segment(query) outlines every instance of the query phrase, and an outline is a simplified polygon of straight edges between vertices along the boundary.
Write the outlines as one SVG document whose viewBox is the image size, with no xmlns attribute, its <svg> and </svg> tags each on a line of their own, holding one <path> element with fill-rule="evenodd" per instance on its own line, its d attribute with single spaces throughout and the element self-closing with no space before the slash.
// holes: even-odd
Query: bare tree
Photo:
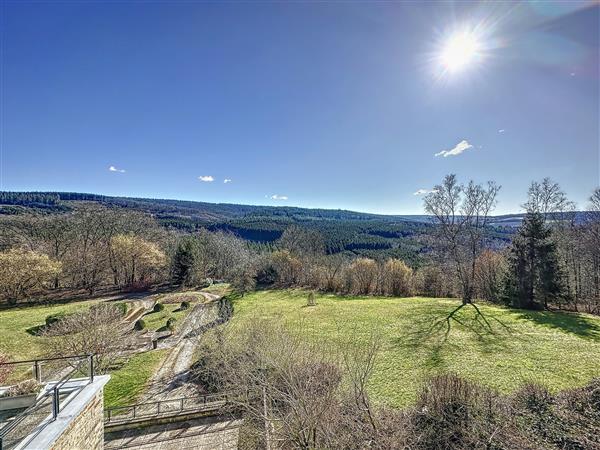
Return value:
<svg viewBox="0 0 600 450">
<path fill-rule="evenodd" d="M 478 256 L 476 267 L 476 282 L 478 295 L 485 300 L 492 302 L 498 302 L 500 299 L 502 281 L 506 268 L 506 262 L 505 257 L 502 253 L 489 250 L 485 250 Z"/>
<path fill-rule="evenodd" d="M 340 254 L 336 254 L 332 255 L 324 256 L 320 259 L 319 266 L 319 271 L 322 277 L 320 288 L 326 291 L 331 292 L 339 291 L 342 285 L 342 273 L 347 260 Z"/>
<path fill-rule="evenodd" d="M 452 174 L 445 177 L 441 185 L 437 185 L 424 199 L 426 213 L 432 214 L 437 225 L 436 229 L 442 249 L 453 263 L 455 272 L 461 288 L 463 306 L 473 302 L 475 289 L 476 261 L 485 244 L 485 234 L 489 215 L 496 205 L 496 197 L 500 187 L 490 180 L 485 187 L 471 181 L 465 186 L 458 183 L 456 175 Z"/>
<path fill-rule="evenodd" d="M 292 225 L 285 230 L 278 242 L 279 248 L 284 249 L 297 256 L 304 257 L 318 256 L 324 254 L 325 248 L 323 237 L 318 231 L 306 229 L 295 225 Z"/>
<path fill-rule="evenodd" d="M 380 351 L 382 342 L 381 335 L 374 330 L 368 337 L 365 345 L 357 346 L 345 346 L 341 348 L 345 372 L 350 382 L 352 398 L 356 407 L 367 419 L 374 433 L 377 433 L 378 429 L 377 418 L 368 394 L 367 386 L 372 374 L 377 356 Z"/>
<path fill-rule="evenodd" d="M 526 203 L 521 206 L 528 212 L 541 214 L 546 220 L 552 215 L 558 215 L 560 219 L 561 214 L 565 214 L 574 211 L 575 205 L 571 200 L 570 202 L 558 183 L 547 177 L 540 182 L 535 181 L 531 183 L 528 193 L 528 199 Z"/>
<path fill-rule="evenodd" d="M 213 349 L 207 353 L 201 352 L 200 378 L 216 385 L 218 389 L 240 392 L 237 405 L 244 415 L 245 422 L 254 439 L 252 448 L 304 449 L 329 448 L 348 448 L 350 444 L 362 449 L 369 440 L 364 436 L 376 434 L 378 420 L 367 393 L 367 386 L 379 347 L 376 333 L 367 338 L 366 353 L 363 347 L 335 347 L 324 353 L 322 343 L 307 340 L 305 330 L 289 331 L 283 323 L 256 319 L 242 330 L 230 326 L 223 335 L 215 330 L 213 343 L 203 349 Z M 341 383 L 344 378 L 349 383 Z"/>
<path fill-rule="evenodd" d="M 86 310 L 67 315 L 48 327 L 42 333 L 43 337 L 48 337 L 48 344 L 51 356 L 94 354 L 97 370 L 102 373 L 111 367 L 123 350 L 127 348 L 131 341 L 131 327 L 123 322 L 122 311 L 116 304 L 101 303 Z"/>
</svg>

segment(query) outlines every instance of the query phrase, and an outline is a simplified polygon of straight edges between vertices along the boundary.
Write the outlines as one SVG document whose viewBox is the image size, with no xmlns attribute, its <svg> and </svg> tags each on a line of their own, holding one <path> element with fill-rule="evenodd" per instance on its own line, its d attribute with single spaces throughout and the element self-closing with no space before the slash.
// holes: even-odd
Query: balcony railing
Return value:
<svg viewBox="0 0 600 450">
<path fill-rule="evenodd" d="M 94 382 L 94 355 L 78 355 L 72 356 L 11 362 L 3 364 L 13 366 L 17 371 L 20 367 L 26 375 L 31 371 L 33 377 L 44 386 L 32 405 L 6 418 L 5 423 L 0 430 L 0 450 L 9 450 L 22 443 L 24 439 L 33 437 L 43 431 L 44 426 L 54 421 L 62 410 L 89 384 Z"/>
</svg>

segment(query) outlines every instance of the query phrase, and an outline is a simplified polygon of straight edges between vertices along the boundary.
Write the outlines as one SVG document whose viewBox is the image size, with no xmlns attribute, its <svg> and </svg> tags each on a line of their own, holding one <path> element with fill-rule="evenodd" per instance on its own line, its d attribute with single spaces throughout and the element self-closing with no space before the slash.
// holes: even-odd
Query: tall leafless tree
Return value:
<svg viewBox="0 0 600 450">
<path fill-rule="evenodd" d="M 456 175 L 452 174 L 445 177 L 442 183 L 434 188 L 424 199 L 425 211 L 432 215 L 437 227 L 438 244 L 453 264 L 455 273 L 460 285 L 463 303 L 462 307 L 473 302 L 475 290 L 476 264 L 477 258 L 485 247 L 485 233 L 490 213 L 495 207 L 497 194 L 500 188 L 496 183 L 489 181 L 485 187 L 472 181 L 466 186 L 459 184 Z"/>
</svg>

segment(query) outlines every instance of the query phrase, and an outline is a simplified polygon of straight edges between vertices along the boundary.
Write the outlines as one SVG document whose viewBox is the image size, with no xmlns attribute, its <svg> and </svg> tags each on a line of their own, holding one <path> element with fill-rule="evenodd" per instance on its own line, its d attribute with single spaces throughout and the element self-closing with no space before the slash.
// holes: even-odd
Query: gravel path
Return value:
<svg viewBox="0 0 600 450">
<path fill-rule="evenodd" d="M 195 394 L 196 388 L 188 382 L 190 374 L 189 370 L 193 362 L 194 351 L 203 330 L 215 323 L 219 320 L 218 307 L 219 296 L 215 294 L 200 292 L 207 299 L 206 303 L 197 304 L 187 316 L 179 331 L 176 335 L 165 339 L 160 342 L 158 348 L 172 348 L 166 359 L 150 381 L 148 390 L 142 401 L 153 401 L 180 398 Z"/>
</svg>

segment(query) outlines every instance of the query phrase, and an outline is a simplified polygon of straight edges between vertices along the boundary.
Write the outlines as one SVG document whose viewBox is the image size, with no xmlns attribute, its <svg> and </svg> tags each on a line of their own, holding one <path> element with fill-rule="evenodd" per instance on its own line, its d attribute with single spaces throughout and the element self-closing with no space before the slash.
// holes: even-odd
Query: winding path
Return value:
<svg viewBox="0 0 600 450">
<path fill-rule="evenodd" d="M 202 335 L 202 331 L 220 322 L 218 301 L 220 296 L 204 292 L 199 292 L 206 298 L 207 302 L 195 305 L 191 312 L 187 316 L 178 333 L 159 342 L 158 348 L 172 349 L 149 383 L 149 388 L 141 401 L 153 401 L 185 397 L 196 394 L 196 388 L 189 383 L 190 369 L 193 362 L 194 351 L 199 339 Z"/>
</svg>

